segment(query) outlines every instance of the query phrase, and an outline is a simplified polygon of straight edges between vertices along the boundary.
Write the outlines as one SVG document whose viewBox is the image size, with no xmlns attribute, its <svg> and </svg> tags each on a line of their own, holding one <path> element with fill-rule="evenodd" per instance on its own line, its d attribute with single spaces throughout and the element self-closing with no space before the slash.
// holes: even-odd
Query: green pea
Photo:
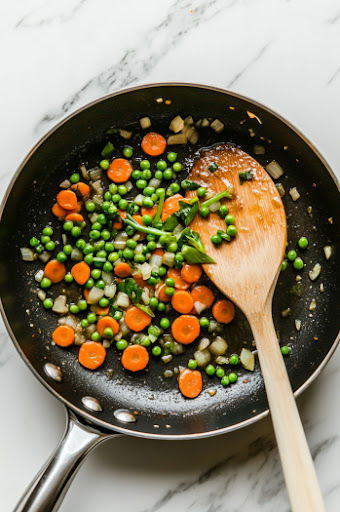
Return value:
<svg viewBox="0 0 340 512">
<path fill-rule="evenodd" d="M 130 146 L 126 146 L 124 147 L 122 152 L 124 157 L 127 158 L 131 158 L 133 154 L 133 148 Z"/>
<path fill-rule="evenodd" d="M 158 273 L 160 277 L 164 276 L 167 272 L 167 271 L 166 267 L 163 266 L 159 267 L 158 272 Z"/>
<path fill-rule="evenodd" d="M 128 202 L 127 200 L 122 198 L 119 202 L 118 205 L 121 210 L 126 210 L 128 206 Z"/>
<path fill-rule="evenodd" d="M 108 327 L 104 329 L 103 334 L 105 338 L 112 338 L 114 333 L 113 334 L 113 330 L 109 327 Z"/>
<path fill-rule="evenodd" d="M 281 267 L 281 271 L 285 271 L 287 268 L 288 267 L 288 263 L 286 259 L 282 261 Z"/>
<path fill-rule="evenodd" d="M 102 230 L 101 232 L 101 236 L 103 240 L 107 240 L 111 238 L 111 235 L 109 231 L 107 230 Z"/>
<path fill-rule="evenodd" d="M 206 317 L 201 317 L 199 320 L 200 326 L 204 328 L 208 327 L 210 323 L 208 318 Z"/>
<path fill-rule="evenodd" d="M 131 226 L 126 226 L 125 230 L 128 236 L 130 236 L 134 235 L 135 231 L 133 227 Z"/>
<path fill-rule="evenodd" d="M 97 252 L 96 256 L 100 258 L 106 258 L 106 251 L 102 248 L 105 246 L 105 242 L 102 240 L 99 241 L 95 243 L 95 248 Z"/>
<path fill-rule="evenodd" d="M 289 346 L 282 346 L 280 350 L 281 350 L 282 355 L 286 356 L 287 354 L 288 356 L 291 350 Z"/>
<path fill-rule="evenodd" d="M 46 309 L 50 309 L 53 307 L 53 303 L 54 304 L 52 299 L 50 298 L 46 298 L 43 302 L 43 307 Z"/>
<path fill-rule="evenodd" d="M 116 262 L 119 258 L 119 256 L 117 252 L 111 252 L 108 256 L 108 261 L 111 262 Z"/>
<path fill-rule="evenodd" d="M 85 287 L 89 289 L 90 287 L 91 289 L 94 285 L 94 280 L 91 278 L 89 278 L 85 284 Z"/>
<path fill-rule="evenodd" d="M 144 189 L 146 187 L 147 183 L 147 181 L 143 179 L 138 179 L 136 182 L 136 187 L 139 189 Z"/>
<path fill-rule="evenodd" d="M 130 248 L 125 248 L 123 251 L 123 256 L 124 258 L 129 260 L 133 259 L 134 255 L 134 254 L 133 250 L 129 249 Z"/>
<path fill-rule="evenodd" d="M 100 166 L 103 170 L 107 170 L 109 168 L 110 164 L 109 160 L 103 159 L 105 160 L 101 160 L 99 164 Z"/>
<path fill-rule="evenodd" d="M 202 206 L 200 209 L 200 215 L 204 218 L 208 217 L 210 213 L 209 207 L 205 206 Z"/>
<path fill-rule="evenodd" d="M 238 378 L 237 374 L 232 372 L 232 374 L 231 372 L 228 376 L 230 384 L 231 383 L 235 383 L 238 379 Z"/>
<path fill-rule="evenodd" d="M 91 200 L 87 200 L 89 201 L 86 201 L 85 205 L 85 209 L 89 212 L 94 212 L 96 208 L 96 207 L 95 203 Z"/>
<path fill-rule="evenodd" d="M 136 180 L 140 179 L 141 177 L 141 171 L 139 170 L 134 170 L 132 173 L 132 178 Z"/>
<path fill-rule="evenodd" d="M 236 226 L 232 225 L 229 225 L 227 228 L 226 233 L 231 237 L 235 237 L 237 233 L 237 229 Z"/>
<path fill-rule="evenodd" d="M 175 280 L 172 278 L 166 278 L 165 281 L 166 286 L 173 287 L 175 286 Z"/>
<path fill-rule="evenodd" d="M 221 218 L 225 219 L 229 212 L 229 209 L 227 205 L 223 205 L 218 209 L 218 213 Z"/>
<path fill-rule="evenodd" d="M 207 375 L 211 376 L 215 374 L 216 370 L 215 366 L 211 364 L 210 364 L 206 366 L 205 371 Z"/>
<path fill-rule="evenodd" d="M 122 351 L 126 349 L 128 345 L 128 342 L 124 339 L 122 339 L 116 342 L 116 348 L 121 351 Z"/>
<path fill-rule="evenodd" d="M 75 304 L 71 304 L 69 308 L 70 313 L 75 314 L 79 313 L 79 307 Z"/>
<path fill-rule="evenodd" d="M 156 249 L 157 245 L 155 241 L 149 241 L 146 247 L 147 247 L 148 251 L 152 252 L 152 251 Z"/>
<path fill-rule="evenodd" d="M 297 252 L 294 250 L 290 250 L 289 252 L 288 250 L 287 256 L 288 260 L 293 261 L 297 258 Z"/>
<path fill-rule="evenodd" d="M 77 304 L 80 311 L 85 311 L 87 308 L 87 304 L 86 300 L 82 299 L 80 299 Z"/>
<path fill-rule="evenodd" d="M 146 180 L 150 180 L 150 179 L 152 176 L 152 174 L 150 170 L 149 169 L 145 169 L 147 170 L 142 171 L 141 176 L 142 179 Z"/>
<path fill-rule="evenodd" d="M 82 250 L 85 248 L 86 244 L 85 240 L 83 239 L 78 239 L 76 242 L 76 247 Z"/>
<path fill-rule="evenodd" d="M 137 263 L 144 263 L 145 261 L 145 256 L 142 254 L 135 254 L 134 257 L 134 261 Z"/>
<path fill-rule="evenodd" d="M 297 270 L 302 270 L 304 267 L 304 263 L 302 259 L 303 258 L 298 257 L 294 260 L 293 265 L 293 267 Z"/>
<path fill-rule="evenodd" d="M 103 265 L 103 271 L 106 272 L 111 272 L 113 269 L 113 265 L 108 261 L 106 261 Z"/>
<path fill-rule="evenodd" d="M 94 252 L 94 248 L 93 245 L 88 243 L 89 244 L 86 244 L 83 250 L 83 253 L 86 255 Z M 65 249 L 64 247 L 64 251 L 65 253 Z"/>
<path fill-rule="evenodd" d="M 155 192 L 155 188 L 150 186 L 147 186 L 143 191 L 143 195 L 146 196 L 151 197 L 154 192 Z"/>
<path fill-rule="evenodd" d="M 220 235 L 216 234 L 214 235 L 212 235 L 210 239 L 211 239 L 211 241 L 214 245 L 218 245 L 222 243 L 222 239 Z"/>
<path fill-rule="evenodd" d="M 97 321 L 97 317 L 96 314 L 91 312 L 92 313 L 88 313 L 87 317 L 87 321 L 91 324 L 95 323 Z"/>
<path fill-rule="evenodd" d="M 73 173 L 70 177 L 70 182 L 74 184 L 79 182 L 80 180 L 80 175 L 77 173 Z"/>
<path fill-rule="evenodd" d="M 187 364 L 188 368 L 192 370 L 195 370 L 197 368 L 197 364 L 196 360 L 192 359 L 189 359 L 189 360 Z"/>
<path fill-rule="evenodd" d="M 149 300 L 149 305 L 151 309 L 155 309 L 157 307 L 158 303 L 158 299 L 155 297 L 151 297 Z"/>
<path fill-rule="evenodd" d="M 160 347 L 156 345 L 152 349 L 152 354 L 155 356 L 160 356 L 162 351 L 161 347 Z"/>
<path fill-rule="evenodd" d="M 181 171 L 182 169 L 182 164 L 179 162 L 175 162 L 172 167 L 173 171 L 176 172 L 176 173 Z"/>
<path fill-rule="evenodd" d="M 239 356 L 236 354 L 232 354 L 229 359 L 229 364 L 234 365 L 238 365 L 239 363 Z"/>
<path fill-rule="evenodd" d="M 113 183 L 110 183 L 109 188 L 109 190 L 111 194 L 115 194 L 117 193 L 117 189 L 118 189 L 117 185 Z"/>
<path fill-rule="evenodd" d="M 91 271 L 91 275 L 93 279 L 99 279 L 101 275 L 101 270 L 97 269 L 94 269 Z"/>
<path fill-rule="evenodd" d="M 153 200 L 149 197 L 145 197 L 143 200 L 143 206 L 147 208 L 151 208 L 155 205 L 154 204 Z"/>
<path fill-rule="evenodd" d="M 92 230 L 98 230 L 96 231 L 100 230 L 99 231 L 103 228 L 102 227 L 101 223 L 96 221 L 96 222 L 93 223 L 91 227 Z"/>
<path fill-rule="evenodd" d="M 87 319 L 82 319 L 81 322 L 81 326 L 84 330 L 85 329 L 88 327 L 89 323 Z"/>
<path fill-rule="evenodd" d="M 105 287 L 105 283 L 101 278 L 100 280 L 96 281 L 95 286 L 96 287 L 100 289 L 104 289 Z"/>
<path fill-rule="evenodd" d="M 207 191 L 205 187 L 200 187 L 197 189 L 197 193 L 198 197 L 204 197 L 206 195 Z"/>
<path fill-rule="evenodd" d="M 216 375 L 219 379 L 220 378 L 224 377 L 225 373 L 225 371 L 221 368 L 217 368 L 216 371 Z"/>
<path fill-rule="evenodd" d="M 43 252 L 44 250 L 44 246 L 41 244 L 40 244 L 35 247 L 35 251 L 39 254 Z"/>
<path fill-rule="evenodd" d="M 159 282 L 159 278 L 152 276 L 147 280 L 147 281 L 149 285 L 154 286 Z"/>
<path fill-rule="evenodd" d="M 30 246 L 32 247 L 36 247 L 38 246 L 40 242 L 39 241 L 36 237 L 32 237 L 30 240 Z"/>
<path fill-rule="evenodd" d="M 49 279 L 45 277 L 44 276 L 40 282 L 40 287 L 44 289 L 49 288 L 52 284 L 50 280 L 51 279 Z"/>
<path fill-rule="evenodd" d="M 126 243 L 126 246 L 131 249 L 135 249 L 137 245 L 137 241 L 133 239 L 128 239 Z"/>
<path fill-rule="evenodd" d="M 114 203 L 119 203 L 119 202 L 121 199 L 121 195 L 117 194 L 114 194 L 112 197 L 113 204 Z"/>
<path fill-rule="evenodd" d="M 50 240 L 51 242 L 50 236 L 44 235 L 42 236 L 41 237 L 41 241 L 45 246 Z"/>
<path fill-rule="evenodd" d="M 175 289 L 172 287 L 166 287 L 165 289 L 165 293 L 167 296 L 171 296 L 175 293 Z"/>
<path fill-rule="evenodd" d="M 158 170 L 157 170 L 154 175 L 155 178 L 159 180 L 162 180 L 163 179 L 163 175 L 162 171 Z"/>
<path fill-rule="evenodd" d="M 123 317 L 123 315 L 122 311 L 118 310 L 116 310 L 113 317 L 118 321 L 122 319 L 121 318 Z"/>
<path fill-rule="evenodd" d="M 67 255 L 63 252 L 61 251 L 57 253 L 56 257 L 57 261 L 62 262 L 62 263 L 66 261 L 67 259 Z"/>
<path fill-rule="evenodd" d="M 301 249 L 306 249 L 308 247 L 309 243 L 308 239 L 305 237 L 300 237 L 298 241 L 298 244 Z"/>
<path fill-rule="evenodd" d="M 174 194 L 176 194 L 180 189 L 180 185 L 177 183 L 172 183 L 169 188 L 170 188 L 171 192 Z"/>
<path fill-rule="evenodd" d="M 222 386 L 228 386 L 230 383 L 228 376 L 227 377 L 226 375 L 222 377 L 221 382 Z"/>
<path fill-rule="evenodd" d="M 127 194 L 128 191 L 126 186 L 124 185 L 119 185 L 118 188 L 118 194 L 122 196 Z"/>
<path fill-rule="evenodd" d="M 177 153 L 173 152 L 169 152 L 167 155 L 167 160 L 170 162 L 175 162 L 177 159 Z"/>
<path fill-rule="evenodd" d="M 84 256 L 84 262 L 88 264 L 88 265 L 92 265 L 93 263 L 93 256 L 92 254 L 88 254 Z"/>
<path fill-rule="evenodd" d="M 67 273 L 66 273 L 64 277 L 64 281 L 67 283 L 69 283 L 73 282 L 74 279 L 71 273 L 69 272 Z"/>
<path fill-rule="evenodd" d="M 184 258 L 182 254 L 179 252 L 175 254 L 175 263 L 179 265 L 182 265 L 183 261 L 184 263 Z"/>
<path fill-rule="evenodd" d="M 161 318 L 160 322 L 160 326 L 164 329 L 168 329 L 170 326 L 170 320 L 167 318 Z"/>
<path fill-rule="evenodd" d="M 167 168 L 163 173 L 163 178 L 166 180 L 171 180 L 173 177 L 173 173 L 171 169 L 169 168 Z"/>
<path fill-rule="evenodd" d="M 162 160 L 159 160 L 156 165 L 156 167 L 159 171 L 163 171 L 167 168 L 167 164 L 166 161 Z"/>
<path fill-rule="evenodd" d="M 178 246 L 177 242 L 172 242 L 167 246 L 167 250 L 170 252 L 174 253 L 178 250 Z"/>
<path fill-rule="evenodd" d="M 165 310 L 166 308 L 166 307 L 165 303 L 161 302 L 159 302 L 157 306 L 157 311 L 161 312 Z"/>
<path fill-rule="evenodd" d="M 114 244 L 111 242 L 106 242 L 104 246 L 105 247 L 105 251 L 108 253 L 112 252 L 114 249 Z"/>
<path fill-rule="evenodd" d="M 105 212 L 107 212 L 111 204 L 110 201 L 104 201 L 101 206 L 101 209 Z"/>
<path fill-rule="evenodd" d="M 48 226 L 47 225 L 44 229 L 43 227 L 42 234 L 48 236 L 52 236 L 53 232 L 53 231 L 52 227 Z"/>
<path fill-rule="evenodd" d="M 94 331 L 91 335 L 91 340 L 97 342 L 101 340 L 101 336 L 98 331 Z"/>
<path fill-rule="evenodd" d="M 229 214 L 225 216 L 225 221 L 227 225 L 234 225 L 235 223 L 235 217 L 233 215 Z"/>
<path fill-rule="evenodd" d="M 81 235 L 81 228 L 78 226 L 74 226 L 71 230 L 71 235 L 75 237 L 77 237 Z"/>
<path fill-rule="evenodd" d="M 150 168 L 150 164 L 149 160 L 148 160 L 145 159 L 140 162 L 140 168 L 143 170 L 148 169 Z"/>
<path fill-rule="evenodd" d="M 96 219 L 96 223 L 100 223 L 98 224 L 103 225 L 107 224 L 107 218 L 105 214 L 102 213 L 98 215 Z M 99 229 L 101 228 L 96 228 Z"/>
<path fill-rule="evenodd" d="M 55 243 L 54 241 L 50 241 L 45 244 L 45 249 L 48 251 L 53 251 L 55 248 Z"/>
</svg>

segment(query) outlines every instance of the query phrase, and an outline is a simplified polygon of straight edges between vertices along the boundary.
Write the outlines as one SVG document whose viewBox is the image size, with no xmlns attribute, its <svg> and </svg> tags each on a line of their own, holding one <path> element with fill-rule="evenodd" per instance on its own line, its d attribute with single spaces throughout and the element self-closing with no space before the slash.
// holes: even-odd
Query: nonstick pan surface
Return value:
<svg viewBox="0 0 340 512">
<path fill-rule="evenodd" d="M 280 275 L 274 298 L 274 321 L 282 344 L 289 344 L 292 348 L 290 356 L 285 359 L 293 390 L 303 390 L 319 372 L 335 349 L 338 331 L 339 267 L 336 261 L 336 247 L 338 243 L 339 193 L 336 181 L 327 164 L 308 141 L 284 120 L 261 105 L 237 95 L 209 87 L 180 84 L 142 86 L 113 94 L 91 104 L 68 117 L 39 142 L 20 167 L 10 186 L 4 201 L 0 229 L 1 258 L 0 269 L 2 310 L 7 327 L 18 350 L 28 365 L 49 390 L 86 421 L 103 428 L 149 437 L 177 438 L 200 437 L 221 433 L 244 426 L 262 417 L 267 411 L 267 400 L 259 366 L 251 373 L 238 368 L 239 379 L 236 385 L 223 388 L 216 380 L 205 376 L 204 392 L 196 400 L 187 400 L 178 393 L 176 378 L 164 379 L 163 372 L 168 367 L 157 361 L 151 361 L 148 371 L 132 376 L 122 369 L 115 349 L 110 349 L 105 364 L 96 372 L 87 371 L 77 362 L 77 348 L 63 350 L 51 344 L 51 333 L 56 323 L 54 314 L 44 311 L 37 302 L 33 276 L 40 264 L 22 262 L 19 248 L 27 245 L 29 237 L 51 221 L 58 234 L 61 228 L 52 218 L 50 211 L 59 183 L 83 161 L 90 167 L 98 163 L 98 156 L 106 141 L 115 139 L 111 128 L 132 128 L 136 134 L 130 144 L 136 146 L 140 140 L 138 119 L 147 115 L 152 119 L 153 129 L 167 132 L 169 121 L 175 115 L 192 115 L 194 119 L 219 118 L 226 126 L 220 135 L 202 131 L 198 146 L 175 147 L 181 161 L 185 163 L 183 177 L 196 157 L 198 148 L 220 142 L 232 142 L 254 156 L 263 166 L 275 159 L 287 171 L 280 180 L 286 191 L 284 202 L 287 216 L 289 246 L 295 247 L 299 236 L 307 236 L 311 244 L 303 257 L 307 267 L 300 273 L 303 293 L 299 298 L 292 288 L 296 283 L 297 272 L 290 267 Z M 252 347 L 252 335 L 242 313 L 238 309 L 235 321 L 225 328 L 224 334 L 232 350 L 239 352 L 241 347 Z M 46 362 L 61 367 L 62 381 L 57 383 L 44 370 Z M 102 410 L 97 412 L 88 410 L 82 400 L 86 395 L 99 400 Z M 133 413 L 136 421 L 125 425 L 114 411 L 126 409 Z M 318 261 L 322 266 L 321 276 L 313 283 L 308 277 L 308 272 Z M 184 356 L 179 356 L 170 367 L 185 363 L 195 347 L 189 347 Z M 296 185 L 301 197 L 294 203 L 287 191 Z M 323 252 L 324 245 L 332 245 L 334 255 L 326 262 Z M 265 155 L 254 155 L 254 144 L 265 145 Z M 281 311 L 291 308 L 291 315 L 283 319 Z M 317 302 L 316 311 L 308 310 L 313 298 Z M 301 320 L 301 331 L 296 330 L 295 319 Z M 157 98 L 171 100 L 170 104 L 156 102 Z M 259 119 L 249 117 L 247 111 L 256 115 Z"/>
</svg>

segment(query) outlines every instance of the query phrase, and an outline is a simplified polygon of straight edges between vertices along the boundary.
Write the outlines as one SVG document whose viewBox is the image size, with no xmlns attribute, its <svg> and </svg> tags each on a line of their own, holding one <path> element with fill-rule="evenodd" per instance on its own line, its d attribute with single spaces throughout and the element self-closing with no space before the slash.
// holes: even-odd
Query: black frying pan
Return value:
<svg viewBox="0 0 340 512">
<path fill-rule="evenodd" d="M 202 135 L 198 146 L 207 146 L 217 142 L 234 142 L 254 157 L 253 144 L 263 144 L 266 148 L 265 155 L 255 156 L 263 166 L 276 159 L 286 171 L 281 181 L 286 191 L 296 185 L 302 197 L 294 203 L 287 193 L 284 199 L 289 227 L 288 239 L 293 243 L 303 234 L 310 239 L 310 247 L 306 255 L 306 268 L 302 273 L 303 296 L 298 298 L 293 288 L 296 272 L 290 268 L 280 276 L 274 299 L 274 320 L 281 340 L 293 348 L 286 362 L 293 389 L 296 393 L 302 392 L 319 373 L 335 350 L 338 331 L 337 308 L 339 301 L 339 273 L 336 258 L 336 247 L 338 243 L 339 193 L 337 182 L 330 168 L 313 146 L 294 128 L 283 119 L 266 108 L 246 98 L 216 88 L 181 84 L 168 84 L 139 87 L 116 93 L 94 102 L 70 116 L 51 131 L 36 145 L 17 171 L 3 202 L 0 229 L 1 259 L 1 309 L 7 327 L 17 349 L 25 362 L 50 392 L 63 401 L 69 412 L 69 423 L 64 439 L 45 470 L 39 474 L 16 510 L 35 512 L 56 510 L 75 470 L 88 451 L 101 441 L 118 433 L 161 439 L 194 439 L 220 434 L 243 427 L 264 417 L 268 412 L 265 391 L 259 367 L 252 374 L 239 369 L 239 383 L 224 389 L 206 376 L 205 391 L 193 402 L 184 398 L 178 392 L 175 379 L 163 380 L 164 365 L 158 362 L 151 362 L 149 371 L 133 376 L 124 373 L 114 352 L 110 351 L 104 366 L 98 372 L 88 372 L 77 363 L 76 349 L 63 350 L 50 344 L 50 335 L 56 320 L 38 306 L 32 277 L 38 267 L 21 261 L 19 248 L 25 246 L 31 233 L 38 231 L 51 220 L 50 207 L 59 183 L 68 172 L 84 161 L 90 166 L 95 164 L 105 141 L 113 137 L 107 133 L 114 127 L 136 128 L 140 117 L 151 116 L 154 130 L 166 131 L 170 119 L 177 114 L 221 119 L 225 125 L 224 132 L 213 137 L 211 130 Z M 239 310 L 236 319 L 225 331 L 231 347 L 251 346 L 252 336 L 242 314 Z M 181 160 L 187 162 L 187 171 L 198 148 L 186 146 L 178 149 Z M 313 284 L 306 275 L 316 262 L 322 263 L 322 273 Z M 334 256 L 326 263 L 322 247 L 332 244 Z M 290 307 L 293 315 L 283 318 L 279 312 Z M 313 298 L 317 303 L 316 312 L 310 312 L 308 306 Z M 297 317 L 303 324 L 298 333 L 294 321 Z M 170 99 L 171 103 L 157 103 L 156 98 Z M 247 110 L 259 117 L 262 123 L 248 115 Z"/>
</svg>

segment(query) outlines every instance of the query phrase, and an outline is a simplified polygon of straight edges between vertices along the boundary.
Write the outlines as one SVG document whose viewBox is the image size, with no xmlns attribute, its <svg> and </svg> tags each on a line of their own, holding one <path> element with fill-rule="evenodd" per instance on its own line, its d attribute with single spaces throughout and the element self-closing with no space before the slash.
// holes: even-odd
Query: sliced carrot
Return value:
<svg viewBox="0 0 340 512">
<path fill-rule="evenodd" d="M 73 190 L 79 193 L 79 194 L 83 199 L 87 199 L 90 195 L 90 189 L 89 185 L 83 182 L 79 182 L 77 183 L 72 185 L 71 188 Z"/>
<path fill-rule="evenodd" d="M 83 295 L 86 301 L 88 300 L 88 297 L 90 293 L 90 289 L 84 288 L 83 291 Z"/>
<path fill-rule="evenodd" d="M 203 388 L 203 384 L 201 372 L 195 370 L 185 369 L 181 371 L 178 377 L 178 383 L 179 389 L 184 396 L 188 398 L 196 398 L 201 392 Z"/>
<path fill-rule="evenodd" d="M 123 183 L 129 180 L 133 170 L 131 163 L 127 160 L 123 158 L 115 158 L 111 163 L 107 172 L 107 175 L 110 180 L 116 183 Z"/>
<path fill-rule="evenodd" d="M 122 229 L 123 225 L 122 218 L 126 218 L 127 216 L 127 212 L 123 210 L 119 210 L 119 218 L 113 222 L 113 226 L 112 224 L 113 229 L 118 229 L 116 230 Z"/>
<path fill-rule="evenodd" d="M 158 156 L 164 153 L 166 146 L 166 139 L 161 135 L 155 132 L 148 132 L 143 138 L 141 143 L 141 147 L 144 152 L 145 153 L 151 156 Z"/>
<path fill-rule="evenodd" d="M 175 288 L 179 290 L 186 290 L 190 287 L 190 283 L 187 282 L 182 279 L 180 269 L 178 269 L 170 268 L 167 273 L 167 277 L 174 279 L 175 283 Z"/>
<path fill-rule="evenodd" d="M 137 214 L 131 216 L 133 217 L 133 218 L 138 224 L 143 225 L 142 216 Z"/>
<path fill-rule="evenodd" d="M 158 287 L 157 288 L 158 297 L 160 301 L 165 302 L 169 302 L 171 299 L 171 297 L 165 293 L 166 287 L 167 287 L 165 283 L 160 283 Z"/>
<path fill-rule="evenodd" d="M 57 217 L 60 219 L 64 219 L 66 214 L 69 213 L 57 203 L 55 203 L 52 207 L 52 213 Z"/>
<path fill-rule="evenodd" d="M 75 193 L 71 190 L 67 189 L 69 190 L 64 190 L 60 191 L 57 195 L 57 202 L 60 206 L 66 210 L 72 210 L 76 208 L 77 202 L 77 197 Z"/>
<path fill-rule="evenodd" d="M 86 263 L 83 260 L 82 262 L 76 263 L 71 269 L 71 273 L 76 282 L 81 285 L 84 285 L 86 282 L 90 277 L 90 266 Z"/>
<path fill-rule="evenodd" d="M 179 201 L 189 202 L 189 200 L 185 198 L 180 194 L 175 194 L 164 201 L 161 220 L 164 222 L 168 217 L 174 213 L 176 213 L 180 208 Z"/>
<path fill-rule="evenodd" d="M 67 214 L 79 213 L 81 210 L 81 203 L 79 202 L 78 201 L 74 209 L 70 210 L 67 211 Z"/>
<path fill-rule="evenodd" d="M 156 214 L 157 210 L 157 205 L 152 206 L 154 207 L 148 208 L 142 207 L 141 210 L 142 217 L 144 215 L 150 215 L 152 217 Z"/>
<path fill-rule="evenodd" d="M 121 362 L 123 367 L 128 370 L 134 372 L 142 370 L 146 367 L 149 361 L 149 355 L 147 350 L 144 346 L 138 345 L 129 345 L 124 351 L 122 355 Z"/>
<path fill-rule="evenodd" d="M 104 334 L 104 330 L 107 328 L 111 328 L 113 332 L 113 336 L 114 335 L 118 334 L 119 330 L 119 323 L 115 319 L 110 316 L 105 316 L 101 318 L 100 318 L 97 323 L 97 330 L 102 337 Z"/>
<path fill-rule="evenodd" d="M 171 327 L 172 334 L 175 340 L 183 344 L 190 344 L 199 336 L 200 332 L 200 327 L 199 320 L 195 316 L 191 315 L 181 315 L 174 320 Z"/>
<path fill-rule="evenodd" d="M 81 345 L 78 355 L 78 359 L 81 365 L 88 369 L 93 370 L 97 369 L 98 367 L 102 365 L 105 359 L 106 355 L 106 350 L 101 343 L 91 341 L 87 341 Z"/>
<path fill-rule="evenodd" d="M 50 260 L 45 266 L 44 271 L 44 275 L 53 283 L 57 283 L 63 280 L 66 273 L 65 265 L 62 263 L 56 260 Z"/>
<path fill-rule="evenodd" d="M 190 283 L 198 282 L 202 274 L 202 268 L 200 264 L 184 264 L 182 268 L 181 269 L 181 277 L 186 281 Z"/>
<path fill-rule="evenodd" d="M 61 325 L 56 328 L 52 334 L 52 338 L 55 344 L 62 347 L 67 347 L 73 344 L 75 339 L 75 333 L 74 331 L 70 326 L 66 325 Z"/>
<path fill-rule="evenodd" d="M 191 295 L 193 299 L 194 303 L 194 307 L 196 302 L 200 304 L 197 304 L 200 310 L 201 311 L 202 311 L 211 307 L 215 299 L 215 298 L 212 291 L 207 286 L 201 285 L 199 285 L 194 287 L 191 291 Z"/>
<path fill-rule="evenodd" d="M 142 331 L 146 327 L 150 325 L 151 321 L 151 317 L 143 311 L 135 306 L 130 306 L 132 307 L 128 308 L 125 314 L 125 322 L 128 328 L 136 332 Z"/>
<path fill-rule="evenodd" d="M 95 313 L 100 316 L 104 316 L 108 315 L 110 309 L 109 307 L 105 307 L 103 308 L 99 306 L 95 306 L 94 309 L 95 309 Z"/>
<path fill-rule="evenodd" d="M 190 293 L 187 291 L 179 290 L 174 293 L 171 299 L 172 306 L 175 310 L 179 312 L 179 313 L 186 314 L 190 313 L 193 308 L 194 304 L 193 300 Z"/>
<path fill-rule="evenodd" d="M 232 302 L 231 302 L 227 300 L 223 299 L 218 301 L 213 305 L 212 312 L 214 317 L 219 323 L 223 323 L 227 324 L 229 323 L 234 319 L 235 315 L 235 308 Z"/>
<path fill-rule="evenodd" d="M 69 221 L 78 222 L 82 222 L 84 221 L 84 217 L 80 214 L 78 213 L 70 213 L 66 215 L 65 220 Z"/>
<path fill-rule="evenodd" d="M 152 254 L 155 255 L 163 256 L 165 252 L 163 249 L 159 248 L 156 249 L 152 251 Z"/>
<path fill-rule="evenodd" d="M 124 262 L 118 262 L 114 267 L 114 271 L 117 276 L 121 278 L 125 278 L 131 275 L 131 268 L 129 264 Z"/>
</svg>

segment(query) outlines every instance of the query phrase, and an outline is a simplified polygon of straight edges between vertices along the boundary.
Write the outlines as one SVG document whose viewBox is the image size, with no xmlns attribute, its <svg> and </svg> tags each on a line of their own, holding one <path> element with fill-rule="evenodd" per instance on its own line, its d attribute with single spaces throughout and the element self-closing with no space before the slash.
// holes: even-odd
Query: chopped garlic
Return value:
<svg viewBox="0 0 340 512">
<path fill-rule="evenodd" d="M 316 280 L 319 275 L 320 275 L 321 269 L 321 265 L 318 263 L 316 263 L 311 271 L 309 271 L 309 277 L 312 281 Z"/>
<path fill-rule="evenodd" d="M 312 300 L 309 305 L 308 309 L 310 310 L 308 311 L 315 311 L 316 307 L 317 304 L 315 299 L 312 299 Z"/>
<path fill-rule="evenodd" d="M 290 189 L 289 192 L 290 195 L 293 200 L 294 201 L 298 200 L 300 197 L 300 195 L 296 187 L 294 187 Z"/>
<path fill-rule="evenodd" d="M 328 261 L 329 260 L 332 254 L 332 247 L 330 246 L 326 246 L 322 249 L 324 250 L 325 257 Z"/>
<path fill-rule="evenodd" d="M 210 125 L 213 130 L 217 133 L 221 133 L 222 132 L 224 128 L 224 124 L 218 119 L 215 119 Z"/>
</svg>

